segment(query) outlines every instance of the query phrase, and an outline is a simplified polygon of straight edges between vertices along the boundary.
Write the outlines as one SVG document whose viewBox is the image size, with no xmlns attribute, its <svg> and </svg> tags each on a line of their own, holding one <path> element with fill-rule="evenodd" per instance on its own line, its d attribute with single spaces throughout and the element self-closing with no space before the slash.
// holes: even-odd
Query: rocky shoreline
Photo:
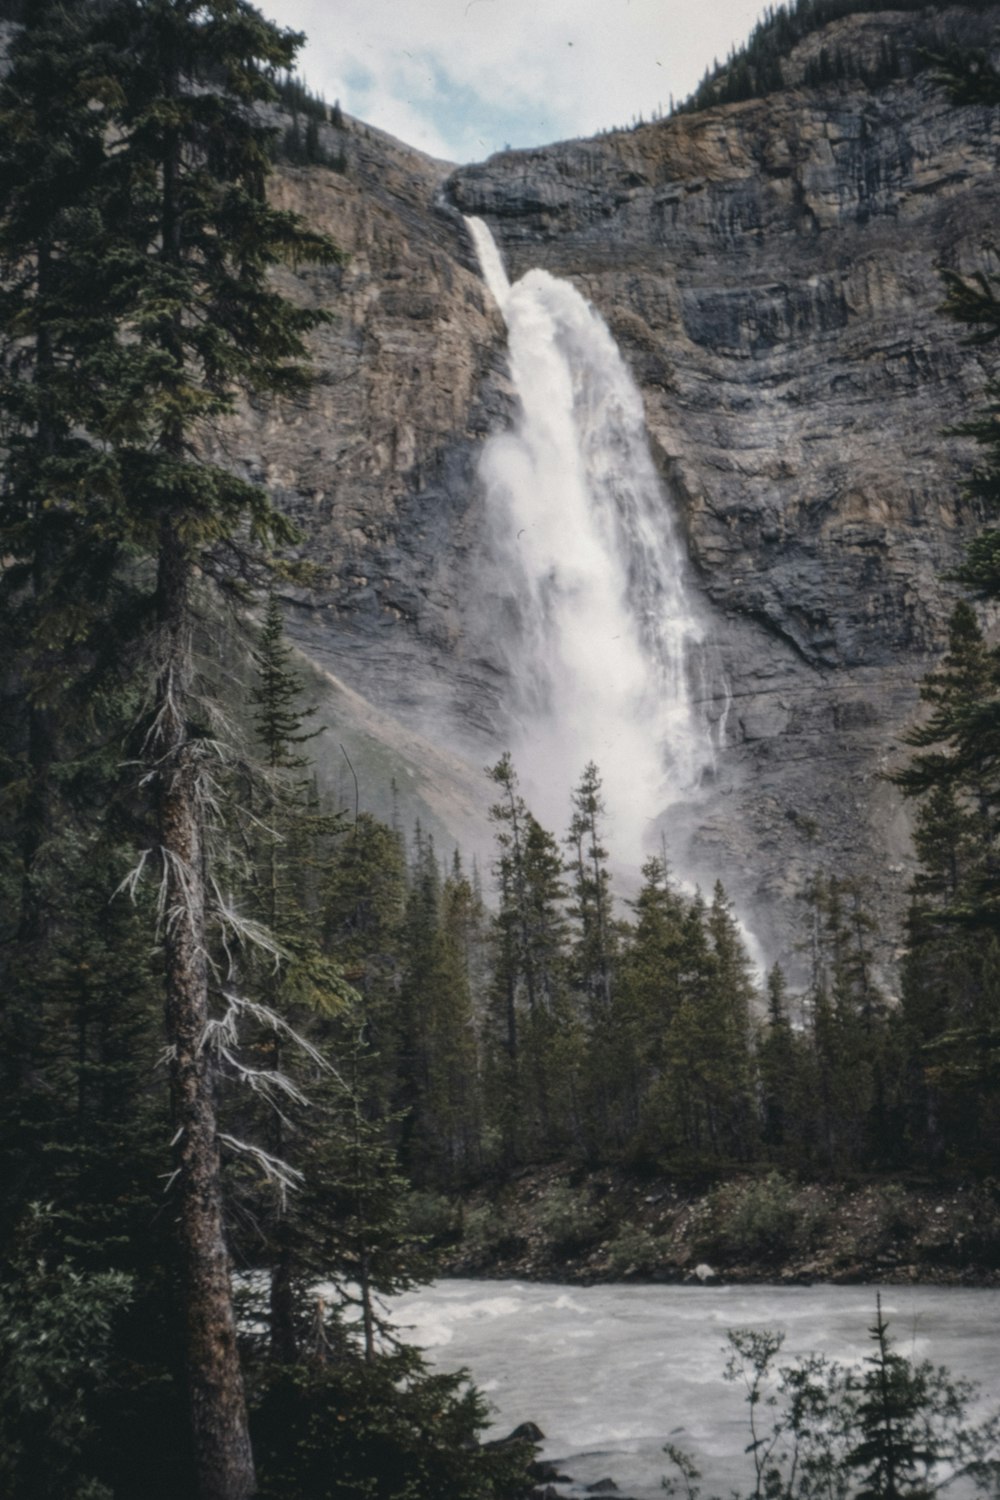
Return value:
<svg viewBox="0 0 1000 1500">
<path fill-rule="evenodd" d="M 571 1500 L 577 1496 L 614 1496 L 618 1500 L 628 1500 L 612 1477 L 606 1477 L 588 1485 L 580 1485 L 569 1475 L 561 1472 L 558 1465 L 549 1461 L 536 1459 L 528 1467 L 528 1475 L 534 1482 L 531 1488 L 525 1492 L 524 1500 Z M 529 1421 L 521 1424 L 506 1437 L 488 1442 L 484 1446 L 488 1448 L 503 1448 L 513 1444 L 530 1443 L 536 1445 L 544 1440 L 545 1435 L 535 1423 Z"/>
<path fill-rule="evenodd" d="M 501 1186 L 482 1186 L 447 1208 L 447 1215 L 426 1234 L 437 1274 L 591 1284 L 599 1282 L 833 1284 L 878 1282 L 988 1286 L 1000 1284 L 1000 1185 L 991 1178 L 952 1182 L 894 1177 L 836 1182 L 803 1182 L 775 1171 L 737 1175 L 711 1182 L 633 1176 L 619 1170 L 568 1173 L 563 1164 L 525 1170 Z"/>
</svg>

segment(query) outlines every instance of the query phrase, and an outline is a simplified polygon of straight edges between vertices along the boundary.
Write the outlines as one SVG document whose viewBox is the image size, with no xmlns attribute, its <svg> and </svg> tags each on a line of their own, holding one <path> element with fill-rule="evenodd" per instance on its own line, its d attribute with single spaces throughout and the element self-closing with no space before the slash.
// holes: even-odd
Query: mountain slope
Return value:
<svg viewBox="0 0 1000 1500">
<path fill-rule="evenodd" d="M 926 70 L 871 88 L 857 76 L 813 87 L 801 82 L 822 46 L 861 56 L 889 46 L 904 59 L 920 44 L 922 17 L 908 11 L 849 16 L 804 39 L 784 63 L 795 85 L 770 96 L 452 170 L 352 121 L 334 136 L 346 170 L 286 169 L 278 194 L 336 236 L 351 256 L 343 272 L 304 274 L 300 294 L 329 302 L 338 317 L 316 350 L 326 380 L 303 411 L 248 415 L 234 450 L 302 523 L 320 582 L 295 598 L 292 627 L 302 648 L 381 708 L 479 762 L 506 743 L 504 661 L 476 573 L 489 531 L 474 467 L 485 436 L 510 419 L 502 325 L 483 288 L 458 211 L 480 214 L 492 225 L 514 276 L 536 263 L 574 282 L 606 318 L 643 392 L 654 453 L 679 516 L 734 699 L 717 784 L 702 814 L 691 863 L 704 876 L 718 871 L 750 911 L 770 953 L 790 952 L 797 938 L 794 892 L 815 868 L 875 877 L 874 909 L 887 919 L 901 908 L 909 861 L 907 810 L 881 776 L 917 706 L 917 684 L 940 650 L 953 594 L 944 577 L 976 522 L 959 495 L 971 452 L 943 430 L 979 399 L 983 361 L 939 314 L 939 268 L 982 269 L 999 207 L 995 174 L 1000 124 L 989 109 L 952 107 Z M 1000 23 L 999 6 L 934 10 L 934 20 L 973 40 Z"/>
</svg>

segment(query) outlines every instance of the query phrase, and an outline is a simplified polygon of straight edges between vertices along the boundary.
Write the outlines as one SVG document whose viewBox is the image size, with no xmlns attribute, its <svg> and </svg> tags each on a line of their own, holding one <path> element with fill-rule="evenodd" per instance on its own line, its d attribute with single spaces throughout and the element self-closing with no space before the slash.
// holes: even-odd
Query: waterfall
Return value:
<svg viewBox="0 0 1000 1500">
<path fill-rule="evenodd" d="M 511 748 L 535 813 L 557 832 L 565 826 L 568 794 L 589 759 L 601 769 L 609 822 L 618 859 L 637 865 L 654 817 L 698 798 L 712 768 L 723 721 L 712 724 L 705 706 L 705 633 L 685 582 L 686 558 L 665 490 L 650 455 L 641 398 L 605 322 L 572 285 L 536 268 L 511 286 L 491 233 L 483 221 L 468 219 L 483 274 L 507 325 L 510 373 L 518 407 L 512 430 L 488 439 L 478 469 L 487 494 L 494 550 L 491 606 L 500 621 L 499 640 L 513 684 L 517 736 Z"/>
</svg>

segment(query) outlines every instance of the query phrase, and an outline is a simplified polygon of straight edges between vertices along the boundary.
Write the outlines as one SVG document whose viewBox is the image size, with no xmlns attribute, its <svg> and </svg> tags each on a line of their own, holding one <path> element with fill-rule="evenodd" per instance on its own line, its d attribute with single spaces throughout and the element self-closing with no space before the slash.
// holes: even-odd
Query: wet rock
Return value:
<svg viewBox="0 0 1000 1500">
<path fill-rule="evenodd" d="M 320 381 L 305 405 L 245 409 L 218 452 L 264 486 L 304 532 L 303 555 L 318 567 L 316 586 L 289 591 L 291 632 L 302 649 L 371 704 L 411 730 L 431 724 L 439 746 L 468 745 L 473 767 L 507 738 L 505 662 L 471 562 L 487 547 L 489 526 L 475 469 L 484 438 L 510 418 L 502 323 L 480 279 L 459 211 L 485 215 L 517 275 L 536 263 L 575 282 L 608 320 L 643 392 L 653 452 L 681 521 L 712 638 L 732 693 L 716 777 L 685 837 L 689 872 L 708 883 L 721 872 L 770 953 L 799 964 L 796 895 L 821 850 L 828 873 L 872 875 L 869 911 L 888 928 L 902 907 L 911 870 L 908 811 L 882 772 L 918 706 L 918 683 L 942 648 L 954 590 L 945 580 L 976 521 L 960 496 L 972 456 L 967 440 L 943 432 L 966 415 L 983 390 L 978 354 L 940 313 L 939 266 L 975 271 L 1000 214 L 996 112 L 952 106 L 926 71 L 878 89 L 850 80 L 826 89 L 803 84 L 823 31 L 805 40 L 785 66 L 793 86 L 760 99 L 531 151 L 508 152 L 457 170 L 348 121 L 344 172 L 284 167 L 274 182 L 274 199 L 330 233 L 348 255 L 344 266 L 280 273 L 284 289 L 335 314 L 314 340 Z M 474 776 L 442 756 L 421 783 L 430 812 L 464 839 L 486 819 Z M 837 46 L 867 57 L 876 35 L 909 56 L 924 22 L 917 13 L 889 12 L 835 22 Z M 966 44 L 988 43 L 998 10 L 946 10 Z"/>
<path fill-rule="evenodd" d="M 544 1441 L 545 1434 L 535 1423 L 528 1421 L 518 1425 L 505 1439 L 501 1440 L 506 1443 L 524 1442 L 537 1443 Z"/>
<path fill-rule="evenodd" d="M 560 1472 L 557 1465 L 548 1461 L 541 1460 L 530 1463 L 527 1470 L 529 1478 L 541 1484 L 566 1483 L 572 1483 L 570 1477 Z"/>
</svg>

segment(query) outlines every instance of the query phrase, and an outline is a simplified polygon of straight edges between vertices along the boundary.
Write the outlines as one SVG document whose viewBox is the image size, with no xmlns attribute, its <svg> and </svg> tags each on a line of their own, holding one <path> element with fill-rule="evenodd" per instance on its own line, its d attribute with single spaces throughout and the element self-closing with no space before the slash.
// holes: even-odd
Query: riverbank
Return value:
<svg viewBox="0 0 1000 1500">
<path fill-rule="evenodd" d="M 587 1284 L 638 1281 L 673 1283 L 714 1281 L 791 1284 L 880 1282 L 978 1286 L 1000 1286 L 1000 1184 L 991 1180 L 948 1183 L 910 1178 L 887 1178 L 834 1182 L 800 1182 L 776 1172 L 748 1174 L 713 1183 L 631 1176 L 619 1170 L 568 1173 L 564 1165 L 526 1169 L 500 1187 L 483 1187 L 432 1215 L 425 1205 L 425 1232 L 438 1274 Z"/>
</svg>

